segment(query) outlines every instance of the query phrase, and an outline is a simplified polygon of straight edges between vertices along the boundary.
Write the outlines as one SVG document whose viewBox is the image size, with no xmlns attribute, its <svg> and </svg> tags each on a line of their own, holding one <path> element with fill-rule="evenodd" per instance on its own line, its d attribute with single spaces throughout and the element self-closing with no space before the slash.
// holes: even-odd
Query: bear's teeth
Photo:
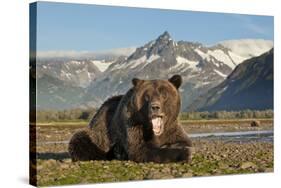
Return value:
<svg viewBox="0 0 281 188">
<path fill-rule="evenodd" d="M 154 118 L 152 119 L 153 131 L 156 133 L 154 134 L 159 134 L 161 130 L 162 119 L 159 117 Z"/>
</svg>

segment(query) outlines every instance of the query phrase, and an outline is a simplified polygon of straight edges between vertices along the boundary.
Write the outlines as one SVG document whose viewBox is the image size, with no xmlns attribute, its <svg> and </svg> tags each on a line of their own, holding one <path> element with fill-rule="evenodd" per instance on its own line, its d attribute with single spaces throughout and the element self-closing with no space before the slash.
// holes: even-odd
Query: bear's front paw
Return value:
<svg viewBox="0 0 281 188">
<path fill-rule="evenodd" d="M 192 157 L 192 147 L 186 146 L 182 148 L 181 149 L 182 153 L 181 151 L 179 157 L 178 155 L 178 160 L 181 161 L 190 162 Z"/>
</svg>

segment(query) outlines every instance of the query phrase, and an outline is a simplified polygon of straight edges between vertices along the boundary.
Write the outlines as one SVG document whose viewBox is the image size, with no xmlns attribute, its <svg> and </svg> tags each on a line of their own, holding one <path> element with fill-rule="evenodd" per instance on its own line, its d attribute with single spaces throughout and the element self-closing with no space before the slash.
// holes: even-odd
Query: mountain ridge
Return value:
<svg viewBox="0 0 281 188">
<path fill-rule="evenodd" d="M 105 73 L 89 86 L 87 91 L 89 99 L 91 94 L 95 93 L 94 97 L 101 101 L 105 100 L 108 96 L 104 94 L 109 92 L 109 95 L 117 95 L 126 92 L 131 86 L 131 80 L 133 77 L 137 77 L 141 79 L 167 79 L 174 74 L 180 74 L 183 78 L 183 84 L 181 89 L 183 105 L 183 108 L 191 104 L 194 99 L 199 95 L 214 87 L 224 80 L 241 61 L 236 62 L 231 58 L 229 49 L 220 44 L 210 47 L 206 47 L 199 43 L 180 41 L 178 42 L 173 40 L 168 32 L 165 32 L 154 40 L 150 41 L 142 46 L 137 48 L 136 51 L 127 58 L 111 64 Z"/>
<path fill-rule="evenodd" d="M 212 88 L 223 82 L 244 57 L 234 53 L 228 48 L 219 43 L 209 47 L 197 42 L 182 41 L 174 41 L 168 32 L 165 32 L 154 40 L 152 40 L 137 48 L 132 53 L 127 56 L 120 56 L 111 61 L 88 59 L 90 60 L 74 60 L 84 66 L 69 70 L 63 69 L 64 65 L 58 66 L 53 69 L 47 75 L 52 76 L 69 84 L 78 88 L 82 87 L 84 91 L 81 101 L 81 105 L 85 106 L 98 107 L 108 97 L 125 93 L 131 86 L 131 78 L 136 77 L 143 79 L 167 79 L 175 74 L 180 74 L 183 78 L 183 84 L 180 90 L 182 97 L 182 109 L 186 109 L 197 97 Z M 38 63 L 38 70 L 42 72 L 43 66 L 51 66 L 53 59 L 49 62 L 46 60 Z M 66 80 L 64 74 L 69 74 L 72 79 Z M 72 60 L 64 60 L 60 63 L 67 64 Z M 93 72 L 88 71 L 88 66 L 93 67 Z M 256 54 L 249 54 L 250 58 Z M 58 74 L 53 76 L 54 72 Z M 51 94 L 49 97 L 52 98 Z"/>
<path fill-rule="evenodd" d="M 245 61 L 236 67 L 232 73 L 228 76 L 226 80 L 217 86 L 211 89 L 203 95 L 198 97 L 195 101 L 190 107 L 187 111 L 192 111 L 197 110 L 201 111 L 230 110 L 253 109 L 257 110 L 272 109 L 273 107 L 273 58 L 274 50 L 272 49 L 257 57 L 254 57 Z"/>
</svg>

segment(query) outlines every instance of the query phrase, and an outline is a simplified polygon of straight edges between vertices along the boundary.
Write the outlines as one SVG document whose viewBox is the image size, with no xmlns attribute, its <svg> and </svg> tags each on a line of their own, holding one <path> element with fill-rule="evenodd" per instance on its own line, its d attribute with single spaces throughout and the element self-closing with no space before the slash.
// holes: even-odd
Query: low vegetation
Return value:
<svg viewBox="0 0 281 188">
<path fill-rule="evenodd" d="M 272 119 L 273 117 L 273 110 L 245 110 L 241 111 L 225 111 L 207 112 L 209 111 L 201 112 L 182 112 L 179 117 L 180 120 L 198 120 L 221 119 L 250 119 L 254 118 L 263 119 Z M 89 121 L 95 113 L 96 109 L 92 108 L 86 109 L 75 108 L 77 109 L 61 110 L 38 110 L 36 113 L 36 118 L 38 122 L 53 122 L 72 121 L 70 122 L 79 121 Z"/>
<path fill-rule="evenodd" d="M 39 186 L 74 184 L 96 183 L 103 182 L 111 182 L 137 180 L 160 179 L 183 178 L 197 176 L 204 176 L 228 174 L 255 173 L 264 172 L 273 172 L 273 144 L 260 142 L 256 143 L 244 143 L 240 144 L 236 143 L 226 143 L 219 141 L 200 141 L 194 141 L 194 153 L 192 161 L 190 164 L 184 163 L 170 163 L 166 164 L 146 163 L 135 163 L 131 161 L 99 161 L 77 162 L 74 163 L 69 159 L 54 160 L 54 159 L 37 160 L 37 176 L 32 178 L 37 178 Z"/>
<path fill-rule="evenodd" d="M 223 111 L 207 112 L 209 111 L 201 112 L 182 112 L 180 115 L 180 119 L 183 120 L 196 120 L 207 119 L 205 120 L 214 119 L 254 119 L 252 118 L 261 119 L 268 119 L 273 118 L 273 110 L 244 110 L 242 111 Z"/>
</svg>

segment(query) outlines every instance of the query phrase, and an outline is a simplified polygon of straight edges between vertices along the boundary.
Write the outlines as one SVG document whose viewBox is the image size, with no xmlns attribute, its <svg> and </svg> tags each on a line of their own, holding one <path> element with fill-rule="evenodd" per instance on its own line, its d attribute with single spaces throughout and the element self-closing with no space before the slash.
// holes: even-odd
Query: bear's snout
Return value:
<svg viewBox="0 0 281 188">
<path fill-rule="evenodd" d="M 161 113 L 161 106 L 159 102 L 155 102 L 151 103 L 150 107 L 153 114 L 156 114 Z"/>
</svg>

